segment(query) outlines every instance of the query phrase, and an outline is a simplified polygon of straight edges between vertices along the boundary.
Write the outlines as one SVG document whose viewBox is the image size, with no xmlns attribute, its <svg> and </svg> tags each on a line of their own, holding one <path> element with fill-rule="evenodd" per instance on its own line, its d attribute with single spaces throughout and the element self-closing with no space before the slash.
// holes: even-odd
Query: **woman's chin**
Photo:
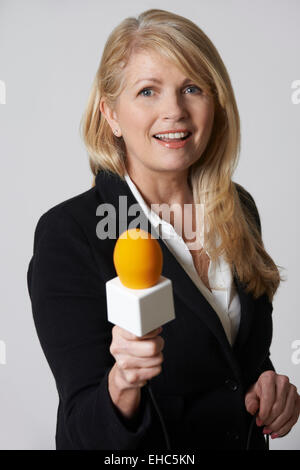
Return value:
<svg viewBox="0 0 300 470">
<path fill-rule="evenodd" d="M 189 168 L 192 164 L 194 162 L 186 161 L 182 161 L 184 160 L 178 161 L 167 161 L 167 159 L 162 163 L 164 164 L 160 164 L 159 167 L 161 170 L 162 171 L 170 171 L 179 172 L 184 171 Z"/>
</svg>

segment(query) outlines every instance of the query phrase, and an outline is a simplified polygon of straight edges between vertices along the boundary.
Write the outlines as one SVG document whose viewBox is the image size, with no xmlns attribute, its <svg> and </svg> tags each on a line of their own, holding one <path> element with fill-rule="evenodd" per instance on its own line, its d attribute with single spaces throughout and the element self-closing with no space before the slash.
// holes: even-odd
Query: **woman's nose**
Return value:
<svg viewBox="0 0 300 470">
<path fill-rule="evenodd" d="M 162 113 L 164 118 L 174 119 L 178 119 L 182 117 L 187 117 L 188 113 L 183 97 L 181 97 L 177 95 L 172 94 L 165 98 L 161 106 Z"/>
</svg>

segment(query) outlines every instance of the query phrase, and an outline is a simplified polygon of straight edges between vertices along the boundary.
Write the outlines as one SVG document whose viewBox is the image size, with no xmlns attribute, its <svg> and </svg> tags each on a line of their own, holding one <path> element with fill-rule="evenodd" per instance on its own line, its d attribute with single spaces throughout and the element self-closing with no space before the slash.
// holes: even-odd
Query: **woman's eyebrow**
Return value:
<svg viewBox="0 0 300 470">
<path fill-rule="evenodd" d="M 133 86 L 134 86 L 138 83 L 142 81 L 151 81 L 156 82 L 161 84 L 162 82 L 161 80 L 155 77 L 151 77 L 149 78 L 144 78 L 138 79 L 138 80 L 134 82 Z M 187 78 L 183 81 L 182 85 L 183 85 L 191 80 L 188 78 Z"/>
</svg>

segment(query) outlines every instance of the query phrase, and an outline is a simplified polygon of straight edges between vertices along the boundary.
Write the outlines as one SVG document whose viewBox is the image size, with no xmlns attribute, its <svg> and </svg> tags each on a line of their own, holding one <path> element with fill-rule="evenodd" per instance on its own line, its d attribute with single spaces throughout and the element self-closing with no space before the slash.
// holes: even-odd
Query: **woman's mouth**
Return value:
<svg viewBox="0 0 300 470">
<path fill-rule="evenodd" d="M 168 139 L 170 138 L 164 138 L 164 139 L 153 136 L 153 137 L 157 142 L 165 147 L 170 148 L 180 148 L 184 146 L 189 139 L 191 137 L 192 133 L 188 133 L 188 135 L 182 138 L 174 138 Z"/>
</svg>

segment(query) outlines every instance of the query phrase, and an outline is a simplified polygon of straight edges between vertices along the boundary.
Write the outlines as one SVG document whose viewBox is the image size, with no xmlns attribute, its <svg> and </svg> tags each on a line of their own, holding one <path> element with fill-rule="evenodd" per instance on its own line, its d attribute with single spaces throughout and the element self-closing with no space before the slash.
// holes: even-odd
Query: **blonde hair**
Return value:
<svg viewBox="0 0 300 470">
<path fill-rule="evenodd" d="M 100 170 L 109 170 L 124 179 L 126 150 L 124 140 L 115 136 L 99 108 L 101 97 L 105 97 L 107 104 L 113 109 L 125 83 L 123 71 L 133 53 L 140 51 L 155 51 L 167 58 L 189 77 L 207 94 L 213 97 L 215 109 L 213 126 L 210 138 L 204 151 L 189 169 L 189 181 L 193 194 L 195 204 L 205 203 L 204 241 L 203 246 L 214 262 L 222 254 L 245 288 L 247 293 L 252 292 L 255 299 L 266 293 L 271 303 L 281 280 L 278 268 L 266 251 L 262 239 L 259 215 L 253 198 L 242 186 L 231 181 L 238 162 L 240 150 L 240 121 L 237 105 L 228 72 L 215 46 L 198 26 L 186 18 L 168 11 L 157 9 L 150 9 L 140 14 L 137 18 L 129 17 L 123 20 L 110 34 L 105 45 L 100 64 L 93 82 L 86 109 L 81 122 L 81 133 L 88 152 L 91 170 L 95 177 Z M 218 247 L 216 243 L 217 235 L 221 241 Z"/>
</svg>

